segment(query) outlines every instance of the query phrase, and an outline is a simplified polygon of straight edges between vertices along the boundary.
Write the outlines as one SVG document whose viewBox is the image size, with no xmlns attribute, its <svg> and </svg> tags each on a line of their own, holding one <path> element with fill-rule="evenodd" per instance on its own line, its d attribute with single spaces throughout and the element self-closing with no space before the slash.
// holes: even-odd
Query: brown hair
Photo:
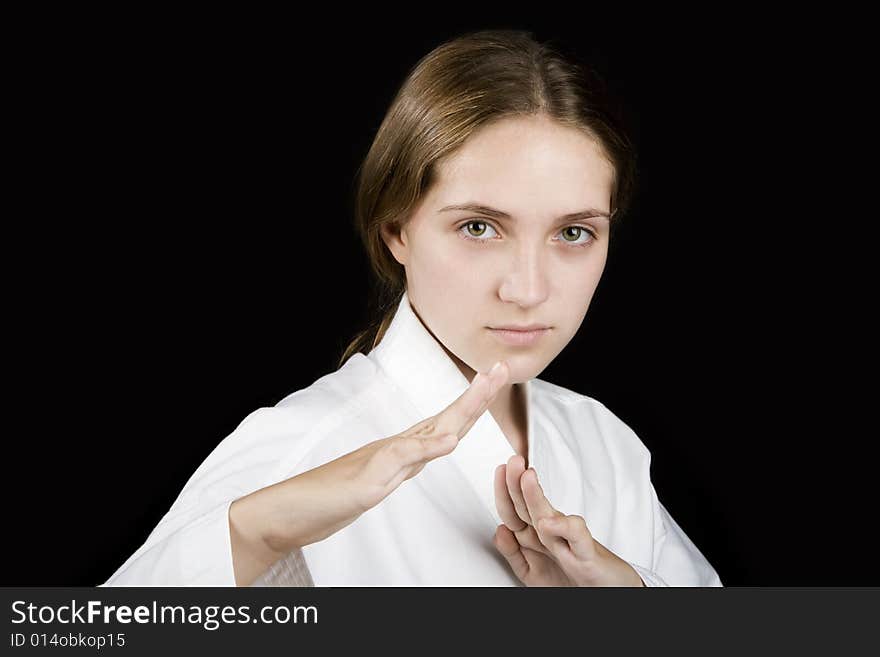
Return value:
<svg viewBox="0 0 880 657">
<path fill-rule="evenodd" d="M 339 360 L 340 367 L 354 352 L 367 353 L 380 342 L 389 325 L 406 286 L 405 269 L 394 259 L 381 237 L 380 227 L 387 223 L 399 230 L 434 181 L 437 161 L 455 151 L 479 128 L 505 117 L 543 114 L 562 124 L 582 131 L 598 143 L 614 170 L 611 204 L 613 229 L 631 203 L 636 173 L 636 159 L 632 144 L 621 127 L 601 80 L 594 72 L 564 57 L 553 43 L 537 43 L 530 32 L 515 30 L 483 30 L 446 41 L 422 58 L 410 72 L 395 97 L 358 171 L 354 209 L 356 227 L 364 244 L 375 275 L 370 313 L 377 319 L 351 341 Z"/>
</svg>

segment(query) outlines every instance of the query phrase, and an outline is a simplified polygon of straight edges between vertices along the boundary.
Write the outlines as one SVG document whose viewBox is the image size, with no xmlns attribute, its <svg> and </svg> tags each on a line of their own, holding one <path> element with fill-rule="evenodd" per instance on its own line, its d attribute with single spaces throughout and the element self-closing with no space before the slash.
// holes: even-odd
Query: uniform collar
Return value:
<svg viewBox="0 0 880 657">
<path fill-rule="evenodd" d="M 369 354 L 412 402 L 420 415 L 413 423 L 438 413 L 449 405 L 465 391 L 469 383 L 440 343 L 427 329 L 410 304 L 408 294 L 404 291 L 394 316 L 381 341 Z M 501 524 L 494 502 L 494 469 L 514 455 L 514 450 L 489 411 L 483 413 L 449 457 L 455 461 L 491 514 L 496 524 Z M 533 387 L 530 379 L 524 383 L 527 418 L 529 464 L 534 465 L 534 448 Z"/>
</svg>

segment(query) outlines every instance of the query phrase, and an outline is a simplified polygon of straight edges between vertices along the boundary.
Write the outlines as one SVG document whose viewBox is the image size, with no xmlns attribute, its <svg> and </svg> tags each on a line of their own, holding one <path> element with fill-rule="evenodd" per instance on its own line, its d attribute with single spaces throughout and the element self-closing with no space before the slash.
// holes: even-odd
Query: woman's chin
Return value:
<svg viewBox="0 0 880 657">
<path fill-rule="evenodd" d="M 500 357 L 507 363 L 509 370 L 508 384 L 521 384 L 536 377 L 543 368 L 538 366 L 535 362 L 535 359 L 524 355 L 520 356 L 512 356 Z"/>
</svg>

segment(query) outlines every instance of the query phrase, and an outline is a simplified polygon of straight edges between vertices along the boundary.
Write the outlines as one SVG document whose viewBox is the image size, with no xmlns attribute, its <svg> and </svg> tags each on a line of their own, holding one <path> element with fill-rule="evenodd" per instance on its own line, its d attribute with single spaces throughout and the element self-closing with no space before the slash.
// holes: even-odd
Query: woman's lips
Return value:
<svg viewBox="0 0 880 657">
<path fill-rule="evenodd" d="M 498 339 L 505 344 L 516 346 L 529 346 L 539 341 L 542 337 L 550 332 L 551 328 L 524 331 L 520 330 L 501 329 L 497 329 L 489 327 L 490 332 Z"/>
</svg>

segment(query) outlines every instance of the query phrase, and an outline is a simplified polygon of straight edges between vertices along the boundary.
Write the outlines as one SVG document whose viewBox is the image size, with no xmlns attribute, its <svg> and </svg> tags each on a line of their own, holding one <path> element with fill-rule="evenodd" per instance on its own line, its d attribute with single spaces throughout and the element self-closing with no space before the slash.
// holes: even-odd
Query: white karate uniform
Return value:
<svg viewBox="0 0 880 657">
<path fill-rule="evenodd" d="M 465 391 L 469 382 L 415 314 L 405 293 L 385 336 L 368 355 L 354 354 L 340 369 L 287 396 L 275 406 L 254 410 L 216 447 L 187 482 L 176 501 L 144 543 L 104 585 L 235 585 L 227 508 L 237 498 L 320 465 L 376 439 L 391 436 L 444 409 Z M 490 412 L 484 412 L 451 454 L 435 460 L 351 524 L 323 540 L 296 550 L 255 584 L 310 584 L 309 574 L 316 586 L 516 586 L 521 584 L 491 541 L 500 522 L 494 499 L 494 470 L 515 453 Z M 722 586 L 718 574 L 659 501 L 649 476 L 650 452 L 632 430 L 599 401 L 535 377 L 526 383 L 528 463 L 535 469 L 548 500 L 560 512 L 583 516 L 594 538 L 633 566 L 647 586 Z"/>
</svg>

